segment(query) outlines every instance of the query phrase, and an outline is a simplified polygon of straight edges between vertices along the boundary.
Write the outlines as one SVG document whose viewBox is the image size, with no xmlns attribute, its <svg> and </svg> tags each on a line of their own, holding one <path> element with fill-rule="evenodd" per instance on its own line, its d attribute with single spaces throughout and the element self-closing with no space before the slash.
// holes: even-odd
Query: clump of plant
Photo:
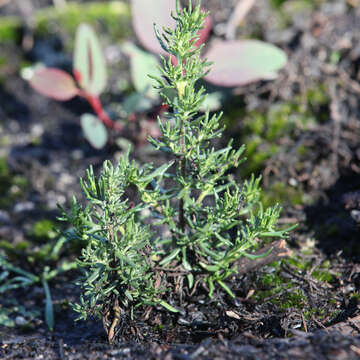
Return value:
<svg viewBox="0 0 360 360">
<path fill-rule="evenodd" d="M 227 280 L 237 274 L 239 261 L 245 258 L 255 260 L 268 256 L 271 250 L 256 255 L 252 252 L 264 238 L 286 237 L 290 229 L 279 230 L 276 225 L 280 212 L 279 206 L 263 209 L 259 201 L 260 192 L 259 185 L 260 180 L 253 177 L 239 184 L 232 177 L 229 171 L 243 162 L 244 147 L 233 149 L 231 140 L 225 148 L 216 151 L 211 141 L 222 136 L 223 129 L 220 123 L 221 114 L 200 113 L 200 109 L 206 98 L 205 89 L 195 84 L 209 72 L 210 63 L 200 56 L 201 48 L 195 45 L 207 14 L 201 11 L 199 2 L 194 8 L 190 1 L 187 9 L 182 10 L 177 0 L 176 13 L 171 14 L 176 23 L 175 29 L 165 28 L 162 33 L 155 27 L 157 37 L 163 49 L 177 59 L 175 66 L 170 58 L 162 58 L 161 77 L 155 77 L 157 88 L 168 107 L 165 119 L 158 119 L 161 137 L 149 139 L 152 145 L 169 160 L 156 169 L 150 163 L 140 167 L 129 160 L 129 152 L 115 168 L 109 161 L 105 162 L 100 175 L 96 177 L 91 167 L 87 172 L 86 179 L 80 182 L 89 203 L 84 209 L 74 198 L 71 213 L 67 215 L 63 210 L 62 220 L 69 221 L 73 225 L 72 237 L 87 242 L 78 263 L 84 272 L 80 283 L 83 293 L 79 303 L 73 306 L 83 320 L 93 314 L 101 316 L 110 342 L 126 323 L 126 319 L 134 317 L 138 309 L 160 305 L 172 312 L 177 312 L 181 304 L 179 300 L 185 294 L 206 291 L 209 297 L 213 297 L 215 291 L 222 291 L 232 298 L 236 297 Z"/>
<path fill-rule="evenodd" d="M 119 131 L 123 128 L 108 116 L 101 103 L 99 97 L 106 87 L 107 81 L 107 74 L 105 61 L 101 47 L 97 37 L 93 29 L 88 24 L 82 24 L 77 28 L 73 58 L 73 72 L 74 78 L 66 72 L 57 68 L 44 68 L 36 69 L 29 79 L 30 85 L 41 94 L 59 101 L 65 101 L 70 100 L 76 96 L 80 96 L 87 100 L 97 116 L 88 113 L 81 115 L 81 125 L 85 136 L 90 143 L 96 148 L 101 148 L 107 143 L 107 132 L 106 127 Z"/>
<path fill-rule="evenodd" d="M 6 303 L 13 303 L 13 307 L 9 306 L 3 307 L 0 304 L 0 325 L 11 326 L 15 325 L 13 318 L 16 313 L 20 314 L 25 318 L 31 317 L 31 311 L 26 310 L 16 299 L 11 299 L 10 292 L 20 288 L 29 289 L 33 286 L 42 286 L 45 298 L 44 313 L 45 322 L 50 330 L 54 330 L 55 321 L 50 282 L 60 274 L 76 268 L 78 264 L 74 261 L 61 260 L 67 240 L 65 236 L 60 236 L 45 245 L 36 252 L 30 252 L 26 258 L 24 255 L 28 243 L 24 242 L 15 246 L 4 241 L 0 241 L 0 296 L 4 299 Z M 22 267 L 14 265 L 14 257 L 20 258 L 23 263 Z M 34 267 L 34 262 L 36 266 L 34 270 L 27 270 Z"/>
</svg>

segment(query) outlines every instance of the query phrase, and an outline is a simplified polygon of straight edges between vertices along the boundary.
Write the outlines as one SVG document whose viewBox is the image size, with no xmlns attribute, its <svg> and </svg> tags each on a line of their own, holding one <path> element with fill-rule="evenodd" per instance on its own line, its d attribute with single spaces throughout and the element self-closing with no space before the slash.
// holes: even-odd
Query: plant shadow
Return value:
<svg viewBox="0 0 360 360">
<path fill-rule="evenodd" d="M 330 256 L 341 256 L 349 260 L 360 261 L 360 251 L 359 234 L 360 224 L 355 221 L 351 215 L 351 209 L 346 208 L 345 200 L 347 194 L 360 190 L 360 174 L 356 173 L 349 173 L 339 177 L 336 183 L 324 193 L 324 196 L 315 204 L 305 208 L 307 228 L 314 230 L 314 235 L 318 242 L 317 247 Z"/>
</svg>

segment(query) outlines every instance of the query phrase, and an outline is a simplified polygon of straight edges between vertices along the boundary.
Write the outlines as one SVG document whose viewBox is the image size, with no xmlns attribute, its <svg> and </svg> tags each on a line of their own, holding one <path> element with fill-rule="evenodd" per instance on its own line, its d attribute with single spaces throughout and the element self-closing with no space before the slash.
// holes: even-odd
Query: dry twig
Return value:
<svg viewBox="0 0 360 360">
<path fill-rule="evenodd" d="M 226 29 L 226 38 L 227 40 L 234 39 L 235 37 L 236 28 L 242 21 L 251 9 L 255 3 L 255 0 L 239 0 L 239 1 L 234 11 L 227 24 Z"/>
</svg>

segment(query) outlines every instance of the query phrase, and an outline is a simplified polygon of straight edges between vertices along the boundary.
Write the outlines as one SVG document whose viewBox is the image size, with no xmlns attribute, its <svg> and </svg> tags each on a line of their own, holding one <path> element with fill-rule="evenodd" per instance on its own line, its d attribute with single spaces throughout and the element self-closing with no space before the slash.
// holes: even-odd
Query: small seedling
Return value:
<svg viewBox="0 0 360 360">
<path fill-rule="evenodd" d="M 53 269 L 46 265 L 39 269 L 38 273 L 32 273 L 23 269 L 13 265 L 8 259 L 4 251 L 0 251 L 0 295 L 2 296 L 12 290 L 20 288 L 28 288 L 32 286 L 40 284 L 43 288 L 45 296 L 45 302 L 44 317 L 49 330 L 53 330 L 55 323 L 53 305 L 49 283 L 50 281 L 61 273 L 77 268 L 76 262 L 72 261 L 63 261 L 60 265 Z M 48 255 L 48 260 L 57 259 L 64 245 L 67 240 L 63 235 L 55 240 Z M 11 322 L 10 317 L 4 311 L 0 316 L 2 324 L 10 324 Z"/>
<path fill-rule="evenodd" d="M 74 54 L 73 57 L 73 72 L 74 78 L 63 70 L 55 68 L 45 68 L 36 70 L 29 81 L 30 85 L 40 93 L 48 97 L 61 101 L 66 101 L 78 96 L 85 98 L 90 104 L 97 116 L 90 114 L 83 114 L 81 118 L 81 123 L 86 139 L 96 148 L 101 148 L 107 143 L 107 134 L 106 127 L 119 131 L 123 128 L 117 123 L 112 121 L 101 105 L 99 97 L 106 87 L 107 79 L 105 59 L 95 32 L 88 24 L 81 24 L 78 28 L 76 33 Z"/>
<path fill-rule="evenodd" d="M 118 333 L 137 315 L 140 308 L 162 306 L 172 312 L 177 312 L 181 306 L 181 299 L 188 294 L 206 292 L 210 298 L 221 292 L 232 298 L 237 297 L 228 282 L 229 277 L 237 276 L 239 259 L 247 258 L 254 260 L 268 255 L 271 250 L 256 255 L 252 252 L 264 238 L 286 237 L 290 228 L 281 231 L 276 225 L 281 211 L 279 205 L 264 210 L 259 200 L 260 192 L 259 186 L 260 178 L 253 178 L 238 184 L 228 172 L 243 162 L 244 146 L 234 150 L 231 140 L 226 147 L 218 150 L 213 147 L 212 140 L 222 137 L 223 129 L 220 123 L 222 114 L 201 113 L 200 109 L 206 98 L 205 88 L 196 86 L 197 82 L 209 73 L 211 64 L 200 55 L 201 47 L 196 46 L 199 31 L 203 26 L 207 14 L 201 10 L 200 3 L 194 8 L 190 1 L 188 8 L 183 10 L 177 0 L 176 13 L 171 13 L 176 25 L 175 29 L 165 28 L 162 33 L 155 26 L 157 38 L 164 51 L 177 59 L 175 66 L 169 58 L 162 57 L 161 77 L 151 77 L 156 81 L 158 90 L 168 108 L 165 119 L 158 119 L 161 137 L 148 139 L 159 152 L 164 154 L 164 164 L 156 168 L 149 164 L 139 167 L 134 162 L 129 160 L 130 150 L 115 168 L 108 160 L 104 163 L 102 173 L 96 177 L 91 167 L 87 172 L 85 180 L 81 180 L 81 186 L 89 204 L 84 209 L 74 197 L 70 215 L 63 210 L 62 220 L 70 222 L 73 227 L 72 237 L 87 243 L 78 262 L 83 271 L 83 276 L 80 282 L 83 292 L 79 303 L 73 306 L 82 320 L 94 314 L 102 318 L 109 341 L 113 341 Z M 130 200 L 126 194 L 132 193 Z"/>
</svg>

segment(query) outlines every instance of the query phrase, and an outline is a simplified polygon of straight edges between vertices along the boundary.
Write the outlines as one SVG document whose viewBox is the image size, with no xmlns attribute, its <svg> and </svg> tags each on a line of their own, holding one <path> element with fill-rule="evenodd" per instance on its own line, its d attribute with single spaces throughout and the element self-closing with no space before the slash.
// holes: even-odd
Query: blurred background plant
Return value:
<svg viewBox="0 0 360 360">
<path fill-rule="evenodd" d="M 29 80 L 31 86 L 40 93 L 56 100 L 63 101 L 69 100 L 76 96 L 80 96 L 86 99 L 89 103 L 97 116 L 87 113 L 81 116 L 81 125 L 85 136 L 92 146 L 99 149 L 105 146 L 107 139 L 107 133 L 106 126 L 120 132 L 122 127 L 117 123 L 112 121 L 103 108 L 100 101 L 99 96 L 105 89 L 107 81 L 106 67 L 102 49 L 96 36 L 92 28 L 88 25 L 84 23 L 79 26 L 76 33 L 73 61 L 73 74 L 77 82 L 77 84 L 67 72 L 57 68 L 45 68 L 35 69 Z"/>
<path fill-rule="evenodd" d="M 0 295 L 8 298 L 8 306 L 4 307 L 0 306 L 0 325 L 11 326 L 17 325 L 26 327 L 29 321 L 40 314 L 31 312 L 19 304 L 19 301 L 9 296 L 10 291 L 22 288 L 27 289 L 34 286 L 42 286 L 45 298 L 44 314 L 45 322 L 50 330 L 54 330 L 55 321 L 53 303 L 49 283 L 53 279 L 60 274 L 76 268 L 78 264 L 74 261 L 69 261 L 62 258 L 67 239 L 63 236 L 58 236 L 52 241 L 45 244 L 38 249 L 33 251 L 28 251 L 26 242 L 13 246 L 2 241 L 0 248 Z M 21 266 L 15 266 L 14 263 L 19 263 L 19 259 L 22 259 Z M 17 315 L 14 322 L 14 315 Z"/>
<path fill-rule="evenodd" d="M 38 69 L 34 68 L 28 68 L 23 73 L 23 77 L 28 78 L 32 87 L 44 95 L 54 99 L 64 101 L 69 100 L 78 95 L 84 97 L 90 104 L 96 116 L 86 113 L 81 116 L 81 125 L 85 136 L 92 146 L 99 149 L 104 147 L 108 139 L 106 127 L 120 132 L 124 125 L 112 120 L 102 106 L 99 97 L 104 92 L 107 82 L 105 61 L 101 47 L 93 29 L 89 25 L 81 24 L 76 31 L 73 61 L 73 74 L 77 84 L 70 75 L 63 70 L 51 67 Z M 205 80 L 217 87 L 209 95 L 203 109 L 217 110 L 226 96 L 225 88 L 232 88 L 245 85 L 260 80 L 275 79 L 278 71 L 286 65 L 287 57 L 283 51 L 272 45 L 259 40 L 228 40 L 234 37 L 235 28 L 242 20 L 253 4 L 249 3 L 244 11 L 244 2 L 238 2 L 240 4 L 229 21 L 227 29 L 227 40 L 214 39 L 203 56 L 214 63 L 213 71 L 205 76 Z M 161 27 L 173 27 L 174 23 L 169 14 L 175 11 L 175 1 L 159 0 L 154 3 L 132 0 L 131 5 L 132 23 L 137 37 L 143 47 L 156 55 L 145 51 L 130 42 L 125 42 L 120 49 L 129 57 L 132 84 L 135 89 L 120 104 L 123 115 L 122 121 L 135 118 L 131 114 L 155 110 L 155 116 L 161 113 L 160 100 L 158 95 L 153 88 L 153 80 L 147 75 L 159 76 L 159 68 L 158 55 L 167 56 L 153 34 L 153 24 L 157 23 Z M 205 27 L 200 32 L 196 46 L 201 45 L 208 37 L 212 28 L 212 19 L 208 16 L 205 23 Z M 158 136 L 159 133 L 155 123 L 150 126 L 143 125 L 142 137 L 138 143 L 143 143 L 147 135 Z M 119 119 L 121 111 L 113 112 L 113 117 Z M 124 144 L 124 139 L 119 139 L 119 144 Z M 65 11 L 69 7 L 63 7 Z"/>
</svg>

